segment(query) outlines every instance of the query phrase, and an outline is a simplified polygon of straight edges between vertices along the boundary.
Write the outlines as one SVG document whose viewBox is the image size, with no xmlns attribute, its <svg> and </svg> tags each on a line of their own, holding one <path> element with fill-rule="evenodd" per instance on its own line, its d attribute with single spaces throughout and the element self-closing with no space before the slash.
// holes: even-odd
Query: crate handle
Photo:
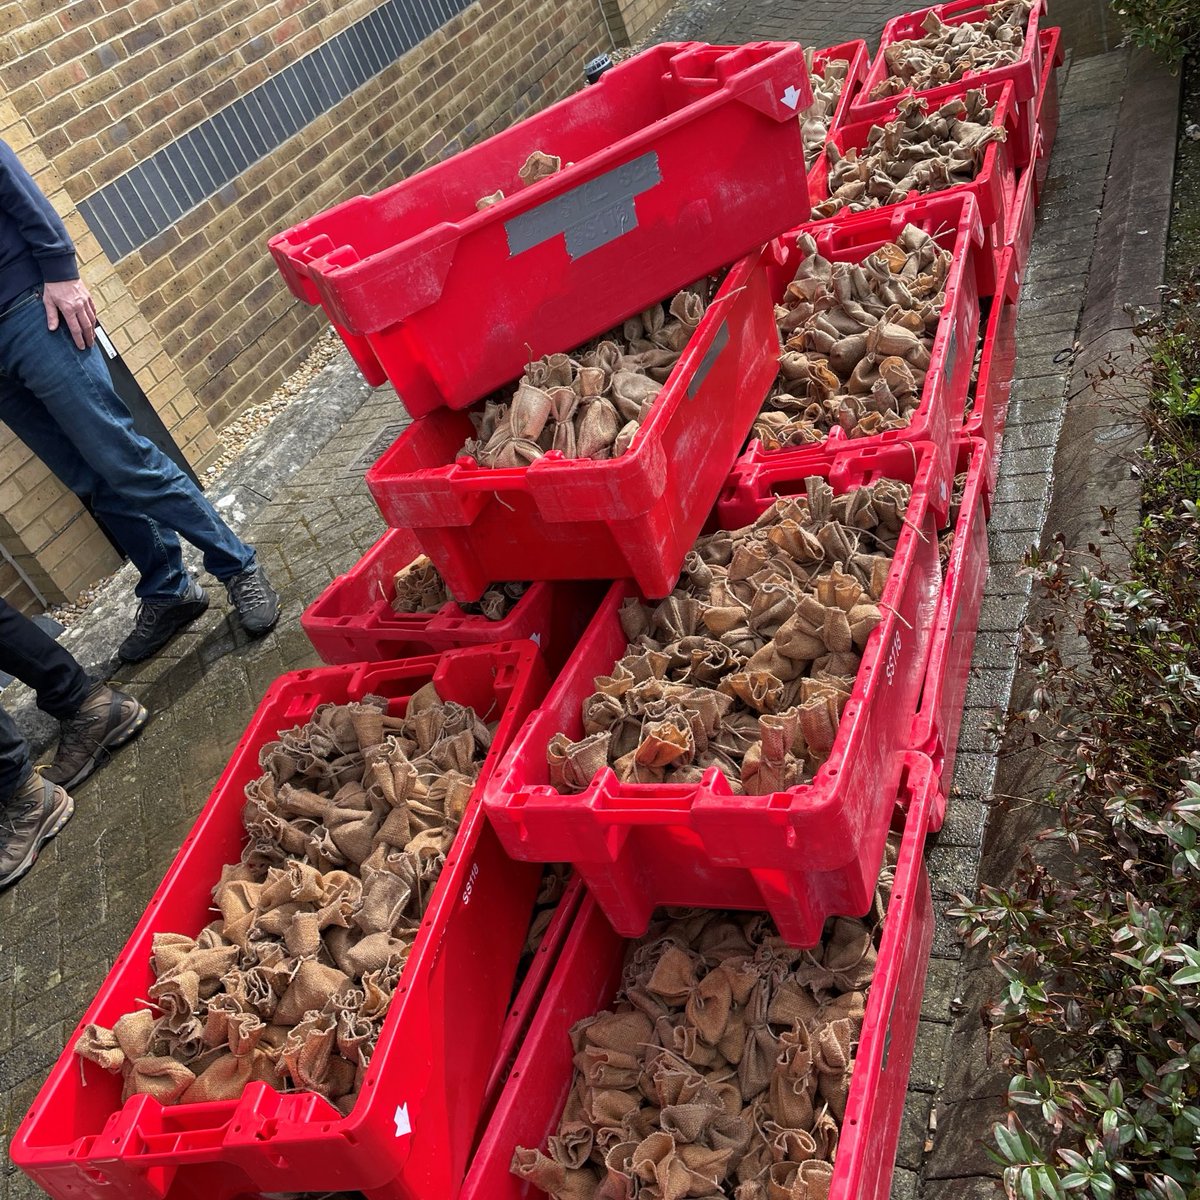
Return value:
<svg viewBox="0 0 1200 1200">
<path fill-rule="evenodd" d="M 935 10 L 944 22 L 949 18 L 963 17 L 975 12 L 985 15 L 985 5 L 978 0 L 948 0 L 948 2 L 931 9 L 922 10 L 913 14 L 914 18 L 919 17 L 924 18 L 925 13 Z"/>
<path fill-rule="evenodd" d="M 734 56 L 727 52 L 722 52 L 721 48 L 700 43 L 685 43 L 683 48 L 669 59 L 669 76 L 680 85 L 700 91 L 712 91 L 724 85 L 730 73 L 730 59 Z M 707 68 L 709 73 L 702 73 Z"/>
</svg>

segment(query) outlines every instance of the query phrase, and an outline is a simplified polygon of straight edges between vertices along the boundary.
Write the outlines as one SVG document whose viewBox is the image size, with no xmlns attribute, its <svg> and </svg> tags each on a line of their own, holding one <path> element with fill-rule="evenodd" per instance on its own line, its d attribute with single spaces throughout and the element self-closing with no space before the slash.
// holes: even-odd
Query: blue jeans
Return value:
<svg viewBox="0 0 1200 1200">
<path fill-rule="evenodd" d="M 25 617 L 5 601 L 0 600 L 0 669 L 20 680 L 36 692 L 38 707 L 58 720 L 63 720 L 77 713 L 89 693 L 91 681 L 75 658 L 32 621 Z M 0 707 L 0 809 L 5 806 L 30 773 L 29 747 L 10 716 Z"/>
<path fill-rule="evenodd" d="M 180 535 L 203 552 L 204 568 L 223 582 L 255 565 L 255 551 L 236 536 L 197 487 L 164 453 L 136 431 L 129 411 L 115 391 L 98 345 L 80 352 L 63 321 L 54 332 L 49 331 L 39 289 L 19 298 L 0 317 L 0 417 L 73 493 L 88 498 L 92 508 L 142 574 L 135 593 L 143 600 L 159 601 L 179 598 L 189 586 L 180 546 Z"/>
</svg>

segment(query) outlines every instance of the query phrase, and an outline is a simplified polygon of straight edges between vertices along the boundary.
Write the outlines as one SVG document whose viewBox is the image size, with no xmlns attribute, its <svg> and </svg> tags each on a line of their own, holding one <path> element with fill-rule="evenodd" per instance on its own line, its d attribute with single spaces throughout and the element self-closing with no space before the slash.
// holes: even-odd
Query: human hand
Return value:
<svg viewBox="0 0 1200 1200">
<path fill-rule="evenodd" d="M 53 331 L 59 327 L 60 317 L 65 321 L 75 343 L 80 350 L 90 348 L 94 342 L 97 313 L 91 294 L 80 279 L 70 281 L 46 282 L 43 288 L 43 300 L 46 312 L 48 330 Z"/>
</svg>

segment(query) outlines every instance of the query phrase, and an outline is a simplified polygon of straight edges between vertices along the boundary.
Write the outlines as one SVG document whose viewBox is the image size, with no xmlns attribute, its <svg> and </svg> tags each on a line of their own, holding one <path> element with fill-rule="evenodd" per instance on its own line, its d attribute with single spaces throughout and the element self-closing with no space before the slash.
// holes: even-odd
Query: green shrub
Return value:
<svg viewBox="0 0 1200 1200">
<path fill-rule="evenodd" d="M 1200 2 L 1196 0 L 1112 0 L 1113 9 L 1120 17 L 1127 36 L 1135 45 L 1147 48 L 1173 66 L 1179 65 L 1188 53 L 1200 47 Z"/>
<path fill-rule="evenodd" d="M 1138 328 L 1148 353 L 1148 368 L 1134 381 L 1114 368 L 1103 373 L 1107 384 L 1150 383 L 1139 404 L 1148 429 L 1142 519 L 1135 546 L 1074 554 L 1059 539 L 1046 557 L 1032 555 L 1028 564 L 1046 600 L 1044 619 L 1027 633 L 1030 707 L 1008 715 L 1009 746 L 1038 748 L 1059 768 L 1060 782 L 1042 801 L 1047 828 L 1025 851 L 1009 887 L 983 887 L 972 901 L 961 897 L 955 914 L 970 945 L 986 945 L 1003 982 L 986 1020 L 1007 1042 L 1011 1076 L 1008 1121 L 995 1128 L 996 1155 L 1012 1198 L 1090 1196 L 1098 1200 L 1188 1200 L 1200 1195 L 1200 839 L 1200 519 L 1195 412 L 1178 400 L 1197 391 L 1200 322 L 1194 306 L 1168 295 L 1166 313 Z"/>
</svg>

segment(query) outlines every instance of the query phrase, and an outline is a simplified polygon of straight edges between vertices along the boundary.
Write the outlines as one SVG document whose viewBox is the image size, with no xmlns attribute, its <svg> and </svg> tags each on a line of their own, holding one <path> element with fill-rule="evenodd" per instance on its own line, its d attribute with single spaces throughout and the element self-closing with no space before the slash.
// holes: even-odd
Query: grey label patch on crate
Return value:
<svg viewBox="0 0 1200 1200">
<path fill-rule="evenodd" d="M 507 221 L 505 227 L 511 257 L 563 234 L 569 257 L 576 259 L 610 242 L 638 226 L 635 198 L 662 181 L 657 153 L 649 152 Z"/>
<path fill-rule="evenodd" d="M 944 363 L 944 379 L 948 382 L 953 379 L 958 352 L 958 335 L 957 326 L 951 327 Z"/>
<path fill-rule="evenodd" d="M 361 474 L 370 468 L 397 439 L 410 424 L 409 420 L 390 423 L 384 426 L 346 469 L 347 474 Z"/>
<path fill-rule="evenodd" d="M 687 390 L 688 397 L 692 398 L 699 392 L 709 372 L 730 340 L 730 334 L 727 320 L 723 320 L 719 327 L 709 347 L 696 370 Z"/>
</svg>

